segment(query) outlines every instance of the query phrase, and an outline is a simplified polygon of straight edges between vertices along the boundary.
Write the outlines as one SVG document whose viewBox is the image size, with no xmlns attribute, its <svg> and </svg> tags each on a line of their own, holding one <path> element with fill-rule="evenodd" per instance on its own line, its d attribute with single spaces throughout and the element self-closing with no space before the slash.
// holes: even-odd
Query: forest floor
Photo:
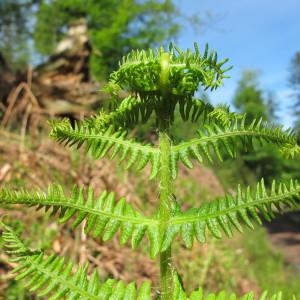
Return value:
<svg viewBox="0 0 300 300">
<path fill-rule="evenodd" d="M 294 265 L 300 273 L 300 238 L 299 221 L 296 220 L 296 213 L 289 213 L 281 217 L 276 218 L 273 222 L 265 225 L 268 230 L 270 239 L 274 245 L 281 249 L 285 260 L 289 264 Z"/>
</svg>

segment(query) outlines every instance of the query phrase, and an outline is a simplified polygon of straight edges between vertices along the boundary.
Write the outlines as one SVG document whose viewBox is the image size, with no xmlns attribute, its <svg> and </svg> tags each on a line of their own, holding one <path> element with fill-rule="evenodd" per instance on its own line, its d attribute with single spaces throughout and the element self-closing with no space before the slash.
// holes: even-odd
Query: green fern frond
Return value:
<svg viewBox="0 0 300 300">
<path fill-rule="evenodd" d="M 153 103 L 145 101 L 137 97 L 130 96 L 121 101 L 120 105 L 115 111 L 108 113 L 102 112 L 93 116 L 85 121 L 89 127 L 92 127 L 98 130 L 105 130 L 110 127 L 113 126 L 116 130 L 133 127 L 140 122 L 143 123 L 147 122 L 151 115 L 153 111 Z"/>
<path fill-rule="evenodd" d="M 95 197 L 91 186 L 86 194 L 82 188 L 74 186 L 71 196 L 67 196 L 60 185 L 50 185 L 46 194 L 41 191 L 29 191 L 23 190 L 14 192 L 6 189 L 0 190 L 0 204 L 24 204 L 30 206 L 36 206 L 39 208 L 45 207 L 46 211 L 52 209 L 51 215 L 59 215 L 59 222 L 64 223 L 68 221 L 72 218 L 72 229 L 76 228 L 85 220 L 85 231 L 90 234 L 95 238 L 101 237 L 105 241 L 114 237 L 119 230 L 120 244 L 124 244 L 131 239 L 132 248 L 137 248 L 145 235 L 149 238 L 149 244 L 150 256 L 153 257 L 157 255 L 160 249 L 159 226 L 159 221 L 154 218 L 147 218 L 142 215 L 133 209 L 133 207 L 122 198 L 116 202 L 114 193 L 103 192 L 100 196 Z"/>
<path fill-rule="evenodd" d="M 156 295 L 155 299 L 172 300 L 233 300 L 238 298 L 235 294 L 220 293 L 205 295 L 201 289 L 194 291 L 189 297 L 185 292 L 173 265 L 171 245 L 175 237 L 181 237 L 186 247 L 192 247 L 195 239 L 204 244 L 208 233 L 218 239 L 225 235 L 232 237 L 234 228 L 241 232 L 244 226 L 254 229 L 254 223 L 262 224 L 261 218 L 270 221 L 276 213 L 284 212 L 286 208 L 298 209 L 300 205 L 300 184 L 296 181 L 291 181 L 289 185 L 272 183 L 272 190 L 267 192 L 263 180 L 257 186 L 255 191 L 249 188 L 242 190 L 239 185 L 236 195 L 228 195 L 184 212 L 180 208 L 173 194 L 172 180 L 177 176 L 178 162 L 183 162 L 187 167 L 192 168 L 192 159 L 196 158 L 201 164 L 205 158 L 212 161 L 215 155 L 222 161 L 224 152 L 233 158 L 242 144 L 247 151 L 257 144 L 272 143 L 287 157 L 292 158 L 300 152 L 294 132 L 273 125 L 269 125 L 257 119 L 250 124 L 245 116 L 230 112 L 228 106 L 213 106 L 193 97 L 199 87 L 214 90 L 223 84 L 225 74 L 230 68 L 223 68 L 228 59 L 219 62 L 217 53 L 206 48 L 202 55 L 196 43 L 194 51 L 188 50 L 184 51 L 171 44 L 168 52 L 162 48 L 152 51 L 132 51 L 120 64 L 119 69 L 112 74 L 106 90 L 112 94 L 114 111 L 110 113 L 101 112 L 97 115 L 80 123 L 76 122 L 74 126 L 67 120 L 51 122 L 51 136 L 56 140 L 66 145 L 80 147 L 84 145 L 87 151 L 95 158 L 101 158 L 109 154 L 112 159 L 118 156 L 120 161 L 127 160 L 126 168 L 136 167 L 140 170 L 148 165 L 152 165 L 151 179 L 159 175 L 159 208 L 152 217 L 145 217 L 122 198 L 117 202 L 113 193 L 104 192 L 99 197 L 95 197 L 92 187 L 87 191 L 75 186 L 70 196 L 66 194 L 60 185 L 50 185 L 47 192 L 22 190 L 17 192 L 6 189 L 0 190 L 0 205 L 21 204 L 43 208 L 58 218 L 61 223 L 72 222 L 73 229 L 83 223 L 82 227 L 95 238 L 101 237 L 105 241 L 119 235 L 121 244 L 131 241 L 132 248 L 136 248 L 144 237 L 148 238 L 150 256 L 154 257 L 161 252 L 160 263 L 160 296 Z M 17 275 L 16 279 L 24 279 L 24 286 L 33 292 L 52 300 L 65 299 L 150 300 L 151 296 L 150 282 L 145 282 L 138 291 L 133 283 L 127 285 L 121 281 L 109 280 L 101 285 L 97 271 L 88 276 L 88 266 L 74 266 L 71 262 L 65 263 L 64 258 L 53 255 L 48 257 L 41 251 L 32 251 L 26 246 L 14 231 L 0 221 L 4 241 L 9 254 L 13 256 L 17 266 L 14 271 Z M 201 122 L 197 138 L 174 145 L 169 135 L 175 116 L 177 107 L 183 121 Z M 145 124 L 153 113 L 156 118 L 156 128 L 158 132 L 158 145 L 143 144 L 131 139 L 126 139 L 126 130 L 141 122 Z M 282 300 L 282 294 L 269 295 L 264 291 L 259 300 Z M 243 300 L 254 300 L 254 293 L 249 293 L 239 298 Z M 132 94 L 120 103 L 122 89 Z"/>
<path fill-rule="evenodd" d="M 197 131 L 200 137 L 172 146 L 172 153 L 171 161 L 173 178 L 175 178 L 177 173 L 177 161 L 179 160 L 190 169 L 193 166 L 190 158 L 196 158 L 201 164 L 206 157 L 211 163 L 213 160 L 209 150 L 213 149 L 218 158 L 222 161 L 223 159 L 220 149 L 221 145 L 231 157 L 235 157 L 236 148 L 239 141 L 243 144 L 246 150 L 253 148 L 253 143 L 254 141 L 270 143 L 276 144 L 283 153 L 290 157 L 299 152 L 299 147 L 297 143 L 296 137 L 290 129 L 284 130 L 280 127 L 263 123 L 261 119 L 256 119 L 249 125 L 245 125 L 246 114 L 241 118 L 238 114 L 233 121 L 229 122 L 229 124 L 225 126 L 221 126 L 215 122 L 210 125 L 205 125 L 205 129 Z"/>
<path fill-rule="evenodd" d="M 188 50 L 184 51 L 170 43 L 169 82 L 170 83 L 169 90 L 172 95 L 193 95 L 197 90 L 200 85 L 207 89 L 213 90 L 222 85 L 223 79 L 227 77 L 223 74 L 231 68 L 223 68 L 224 64 L 229 60 L 225 59 L 219 63 L 217 53 L 213 50 L 209 52 L 207 44 L 204 54 L 200 53 L 198 45 L 195 43 L 195 51 Z M 120 63 L 118 70 L 112 73 L 110 80 L 111 83 L 119 85 L 124 89 L 138 93 L 142 96 L 155 93 L 159 95 L 160 89 L 160 73 L 161 69 L 160 62 L 162 56 L 166 51 L 162 48 L 154 50 L 135 50 L 129 53 Z"/>
<path fill-rule="evenodd" d="M 85 126 L 81 126 L 76 123 L 74 129 L 68 120 L 66 119 L 60 121 L 52 121 L 50 125 L 52 129 L 50 136 L 59 142 L 65 145 L 73 146 L 76 145 L 79 149 L 84 143 L 86 146 L 86 151 L 91 153 L 95 159 L 101 158 L 111 152 L 111 158 L 115 158 L 116 154 L 120 157 L 120 161 L 127 160 L 128 162 L 126 166 L 127 170 L 133 166 L 136 166 L 138 170 L 143 169 L 150 162 L 152 166 L 152 169 L 150 178 L 152 179 L 157 176 L 160 165 L 160 155 L 159 150 L 149 145 L 140 144 L 132 139 L 126 139 L 126 132 L 118 131 L 114 132 L 112 127 L 110 127 L 105 131 L 97 131 L 96 129 Z"/>
<path fill-rule="evenodd" d="M 112 126 L 115 130 L 133 127 L 139 123 L 146 123 L 152 114 L 157 109 L 152 102 L 138 97 L 129 96 L 122 101 L 120 105 L 116 110 L 109 113 L 101 112 L 81 122 L 81 126 L 94 128 L 98 131 L 105 130 Z M 201 116 L 205 122 L 205 120 L 218 122 L 222 125 L 226 125 L 235 118 L 237 114 L 230 112 L 227 106 L 219 106 L 215 108 L 209 103 L 206 103 L 200 99 L 193 98 L 189 97 L 185 98 L 178 98 L 174 97 L 172 100 L 172 107 L 169 111 L 173 112 L 177 103 L 178 103 L 180 115 L 183 121 L 191 120 L 193 122 L 197 122 Z M 172 112 L 171 121 L 175 120 Z"/>
<path fill-rule="evenodd" d="M 216 121 L 217 121 L 223 126 L 227 126 L 231 124 L 233 122 L 235 122 L 235 120 L 240 119 L 240 120 L 246 117 L 245 115 L 240 115 L 236 113 L 230 111 L 230 110 L 229 106 L 221 104 L 219 105 L 217 105 L 208 115 L 209 120 Z"/>
<path fill-rule="evenodd" d="M 83 266 L 76 266 L 71 261 L 65 262 L 64 257 L 60 257 L 53 254 L 47 257 L 42 251 L 31 251 L 26 247 L 18 236 L 11 228 L 0 221 L 0 228 L 4 231 L 2 235 L 4 242 L 12 261 L 18 264 L 12 271 L 16 280 L 22 280 L 24 287 L 32 293 L 50 300 L 71 299 L 109 300 L 113 299 L 124 300 L 151 300 L 157 297 L 151 297 L 151 285 L 149 281 L 144 281 L 138 290 L 134 282 L 127 284 L 125 282 L 109 279 L 102 283 L 96 270 L 88 275 L 89 266 L 87 264 Z M 173 291 L 172 300 L 255 300 L 255 296 L 253 292 L 248 293 L 240 297 L 233 293 L 227 293 L 224 291 L 217 293 L 210 293 L 205 295 L 202 288 L 193 291 L 190 296 L 187 295 L 182 285 L 177 272 L 174 272 L 173 279 Z M 264 291 L 258 300 L 282 300 L 283 294 L 279 292 L 273 296 Z M 15 249 L 14 253 L 9 249 Z M 294 297 L 289 300 L 296 300 Z"/>
<path fill-rule="evenodd" d="M 21 241 L 13 231 L 13 230 L 1 223 L 1 227 L 4 228 L 3 238 L 6 248 L 11 249 L 16 249 L 16 258 L 12 259 L 19 264 L 12 272 L 16 274 L 16 280 L 22 280 L 24 287 L 32 293 L 42 297 L 46 296 L 48 300 L 69 299 L 84 299 L 97 300 L 101 299 L 106 300 L 112 299 L 127 300 L 151 300 L 151 294 L 150 281 L 145 281 L 138 290 L 135 283 L 126 284 L 126 282 L 109 279 L 101 284 L 97 271 L 94 271 L 89 277 L 88 272 L 88 265 L 82 266 L 76 266 L 70 261 L 66 263 L 63 257 L 59 257 L 55 255 L 45 256 L 43 252 L 29 252 Z M 25 248 L 27 255 L 24 255 L 23 248 Z"/>
<path fill-rule="evenodd" d="M 275 294 L 271 295 L 266 291 L 263 292 L 259 298 L 256 298 L 254 293 L 250 292 L 246 294 L 239 297 L 234 293 L 228 293 L 224 291 L 221 291 L 217 293 L 204 293 L 203 289 L 200 288 L 192 292 L 190 296 L 187 295 L 182 286 L 178 275 L 175 273 L 173 277 L 174 289 L 173 300 L 239 300 L 278 300 L 283 300 L 283 295 L 281 291 Z M 296 300 L 295 296 L 286 300 Z"/>
<path fill-rule="evenodd" d="M 201 116 L 204 122 L 207 121 L 207 123 L 214 123 L 219 124 L 223 126 L 227 126 L 236 121 L 243 119 L 246 115 L 241 115 L 230 111 L 229 106 L 220 104 L 215 107 L 209 103 L 206 103 L 200 99 L 192 98 L 180 98 L 178 101 L 180 114 L 183 120 L 184 121 L 188 121 L 197 122 Z"/>
<path fill-rule="evenodd" d="M 296 155 L 300 155 L 300 146 L 296 144 L 292 145 L 294 146 L 286 145 L 284 145 L 280 150 L 283 155 L 288 158 L 292 158 L 293 159 Z"/>
<path fill-rule="evenodd" d="M 95 199 L 93 189 L 89 189 L 86 199 L 82 188 L 74 187 L 71 197 L 66 196 L 61 186 L 55 185 L 50 185 L 47 193 L 26 191 L 14 192 L 5 189 L 0 192 L 0 204 L 23 204 L 31 206 L 45 207 L 48 211 L 51 207 L 53 216 L 59 212 L 59 221 L 64 224 L 74 216 L 73 229 L 82 223 L 86 218 L 85 231 L 92 234 L 94 238 L 101 237 L 105 240 L 111 239 L 120 228 L 120 242 L 124 245 L 131 237 L 131 244 L 133 248 L 137 247 L 145 235 L 149 238 L 150 256 L 154 257 L 160 252 L 164 251 L 172 242 L 176 235 L 180 235 L 187 247 L 192 247 L 194 236 L 201 242 L 206 242 L 206 232 L 209 231 L 215 238 L 222 238 L 222 229 L 227 236 L 232 236 L 232 226 L 242 231 L 241 223 L 253 229 L 253 220 L 261 225 L 260 213 L 269 222 L 274 216 L 275 212 L 281 212 L 287 206 L 294 208 L 299 207 L 300 193 L 300 184 L 296 181 L 291 181 L 289 187 L 284 184 L 276 185 L 274 180 L 271 191 L 268 195 L 263 180 L 257 186 L 254 195 L 249 188 L 244 192 L 238 187 L 236 198 L 230 195 L 204 204 L 198 209 L 191 209 L 183 214 L 178 207 L 174 210 L 174 216 L 169 220 L 163 233 L 159 231 L 160 223 L 156 217 L 147 218 L 136 212 L 123 198 L 116 203 L 114 194 L 105 192 Z"/>
<path fill-rule="evenodd" d="M 230 195 L 204 204 L 198 209 L 194 208 L 186 212 L 179 212 L 170 220 L 168 230 L 167 228 L 165 235 L 170 237 L 164 240 L 161 251 L 165 249 L 169 246 L 176 234 L 180 234 L 185 244 L 188 248 L 193 246 L 194 235 L 200 243 L 206 242 L 206 235 L 207 231 L 217 238 L 222 238 L 222 231 L 229 237 L 233 236 L 232 229 L 235 228 L 242 233 L 242 224 L 252 229 L 254 228 L 253 221 L 261 225 L 261 216 L 268 221 L 274 218 L 275 214 L 282 212 L 288 207 L 296 209 L 300 207 L 300 184 L 296 181 L 291 180 L 289 186 L 282 183 L 277 184 L 273 181 L 271 192 L 267 193 L 263 180 L 257 184 L 254 194 L 249 187 L 243 192 L 239 185 L 235 197 Z"/>
<path fill-rule="evenodd" d="M 6 252 L 10 255 L 14 255 L 22 259 L 22 257 L 30 255 L 34 252 L 27 248 L 16 233 L 12 229 L 12 228 L 8 226 L 0 220 L 0 227 L 3 231 L 2 236 L 3 240 L 6 244 Z M 15 259 L 16 262 L 19 259 Z"/>
</svg>

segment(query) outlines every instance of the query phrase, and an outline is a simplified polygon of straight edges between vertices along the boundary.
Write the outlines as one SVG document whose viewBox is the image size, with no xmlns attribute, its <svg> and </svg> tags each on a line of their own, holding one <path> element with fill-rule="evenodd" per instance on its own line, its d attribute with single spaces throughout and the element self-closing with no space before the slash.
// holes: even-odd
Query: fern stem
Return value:
<svg viewBox="0 0 300 300">
<path fill-rule="evenodd" d="M 172 289 L 173 283 L 172 278 L 172 274 L 171 253 L 171 245 L 168 249 L 160 254 L 160 272 L 161 276 L 160 278 L 161 300 L 170 300 L 172 299 L 172 295 L 173 287 Z"/>
<path fill-rule="evenodd" d="M 172 198 L 172 183 L 169 159 L 171 151 L 171 145 L 170 140 L 167 133 L 164 131 L 159 134 L 161 157 L 160 185 L 160 230 L 162 235 L 165 232 L 167 224 L 171 216 Z M 171 250 L 171 246 L 165 250 L 167 251 L 162 252 L 160 256 L 160 276 L 161 274 L 160 282 L 161 288 L 162 300 L 168 300 L 172 298 L 172 273 Z"/>
<path fill-rule="evenodd" d="M 160 221 L 160 230 L 162 236 L 166 229 L 167 224 L 171 217 L 172 209 L 172 181 L 170 165 L 171 145 L 170 139 L 168 135 L 170 124 L 170 112 L 168 108 L 168 92 L 169 68 L 170 58 L 168 53 L 163 53 L 161 61 L 161 78 L 160 86 L 163 96 L 160 114 L 158 122 L 159 126 L 159 145 L 161 153 L 160 183 L 160 205 L 159 209 Z M 168 300 L 172 299 L 173 288 L 172 263 L 171 245 L 166 250 L 161 253 L 160 258 L 160 277 L 161 299 L 164 300 Z"/>
</svg>

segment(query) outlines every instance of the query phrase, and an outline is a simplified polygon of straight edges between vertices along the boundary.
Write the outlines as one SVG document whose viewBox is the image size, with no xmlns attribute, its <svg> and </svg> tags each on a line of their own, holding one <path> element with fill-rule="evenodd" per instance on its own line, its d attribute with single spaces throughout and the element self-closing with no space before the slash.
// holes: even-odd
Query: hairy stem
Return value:
<svg viewBox="0 0 300 300">
<path fill-rule="evenodd" d="M 161 153 L 160 185 L 160 209 L 159 207 L 160 215 L 161 233 L 164 233 L 168 222 L 171 216 L 172 208 L 172 183 L 170 165 L 171 142 L 168 133 L 170 125 L 170 116 L 168 108 L 168 89 L 169 63 L 170 59 L 169 54 L 166 53 L 162 55 L 161 64 L 161 89 L 163 96 L 160 114 L 160 119 L 158 120 L 159 126 L 159 145 Z M 161 299 L 164 300 L 168 300 L 172 299 L 173 283 L 171 253 L 171 246 L 160 254 L 160 277 Z"/>
<path fill-rule="evenodd" d="M 160 132 L 159 139 L 160 137 L 161 161 L 160 184 L 160 214 L 161 232 L 165 232 L 165 228 L 169 220 L 171 215 L 172 199 L 172 195 L 171 178 L 169 162 L 170 148 L 170 141 L 168 136 L 166 132 Z M 161 299 L 168 300 L 172 298 L 172 273 L 171 250 L 171 245 L 166 251 L 162 252 L 160 256 L 160 271 L 161 279 L 160 277 L 161 292 L 162 296 Z"/>
</svg>

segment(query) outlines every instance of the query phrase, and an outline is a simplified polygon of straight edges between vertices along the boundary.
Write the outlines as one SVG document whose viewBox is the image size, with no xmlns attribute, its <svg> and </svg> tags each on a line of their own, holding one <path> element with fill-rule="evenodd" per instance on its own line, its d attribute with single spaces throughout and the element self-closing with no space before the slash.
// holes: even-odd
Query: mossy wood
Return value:
<svg viewBox="0 0 300 300">
<path fill-rule="evenodd" d="M 154 291 L 147 280 L 138 289 L 135 284 L 110 279 L 101 283 L 97 273 L 87 274 L 88 266 L 75 267 L 70 261 L 65 262 L 64 258 L 53 255 L 47 256 L 41 250 L 33 251 L 27 248 L 13 230 L 7 224 L 1 223 L 5 245 L 17 266 L 14 270 L 17 280 L 24 280 L 24 285 L 33 293 L 53 299 L 152 299 L 175 300 L 188 299 L 199 300 L 204 299 L 229 300 L 239 299 L 255 300 L 253 292 L 240 297 L 223 291 L 216 294 L 207 294 L 200 288 L 189 295 L 186 294 L 172 261 L 172 244 L 176 236 L 180 236 L 186 247 L 192 247 L 194 240 L 205 243 L 209 234 L 215 238 L 231 237 L 234 229 L 242 232 L 244 226 L 254 229 L 254 223 L 261 224 L 262 217 L 268 221 L 287 208 L 296 210 L 299 206 L 300 194 L 300 184 L 292 179 L 287 183 L 278 183 L 274 181 L 270 190 L 266 188 L 263 179 L 253 188 L 248 187 L 244 189 L 238 186 L 236 192 L 186 211 L 180 209 L 184 199 L 175 200 L 172 182 L 177 176 L 179 161 L 190 169 L 196 161 L 201 164 L 206 160 L 212 162 L 216 159 L 221 161 L 226 157 L 235 157 L 237 147 L 243 145 L 245 149 L 251 149 L 255 146 L 270 143 L 277 147 L 286 158 L 291 158 L 300 153 L 293 130 L 284 130 L 281 126 L 270 125 L 257 118 L 249 122 L 247 116 L 230 112 L 227 106 L 214 107 L 194 97 L 198 88 L 214 90 L 221 86 L 230 67 L 224 67 L 228 59 L 219 61 L 216 51 L 209 51 L 207 45 L 202 55 L 196 44 L 194 50 L 183 51 L 171 44 L 168 52 L 163 49 L 144 51 L 133 51 L 121 61 L 119 69 L 111 75 L 107 90 L 120 102 L 117 108 L 109 113 L 102 112 L 73 126 L 69 120 L 51 121 L 51 137 L 67 146 L 84 147 L 96 160 L 105 156 L 127 162 L 123 165 L 128 169 L 134 167 L 139 170 L 151 165 L 150 179 L 159 179 L 160 199 L 157 211 L 153 216 L 146 216 L 139 212 L 124 198 L 117 200 L 112 192 L 104 191 L 99 195 L 94 195 L 93 189 L 75 186 L 70 194 L 66 193 L 62 187 L 56 184 L 51 184 L 46 192 L 38 190 L 34 191 L 1 189 L 0 194 L 0 205 L 21 204 L 49 210 L 53 216 L 58 216 L 59 222 L 64 223 L 72 220 L 72 228 L 77 228 L 85 219 L 84 230 L 93 238 L 101 237 L 105 241 L 111 239 L 118 233 L 121 245 L 129 241 L 134 250 L 145 237 L 149 242 L 149 255 L 153 258 L 160 255 L 160 291 Z M 182 121 L 198 122 L 200 128 L 193 139 L 174 144 L 170 137 L 170 129 L 174 120 L 176 107 L 178 107 Z M 128 131 L 140 123 L 146 123 L 153 115 L 157 121 L 158 145 L 142 143 L 132 138 L 127 138 Z M 264 291 L 259 299 L 285 299 L 281 293 L 270 295 Z M 131 95 L 121 101 L 118 96 L 119 90 L 125 90 Z"/>
</svg>

